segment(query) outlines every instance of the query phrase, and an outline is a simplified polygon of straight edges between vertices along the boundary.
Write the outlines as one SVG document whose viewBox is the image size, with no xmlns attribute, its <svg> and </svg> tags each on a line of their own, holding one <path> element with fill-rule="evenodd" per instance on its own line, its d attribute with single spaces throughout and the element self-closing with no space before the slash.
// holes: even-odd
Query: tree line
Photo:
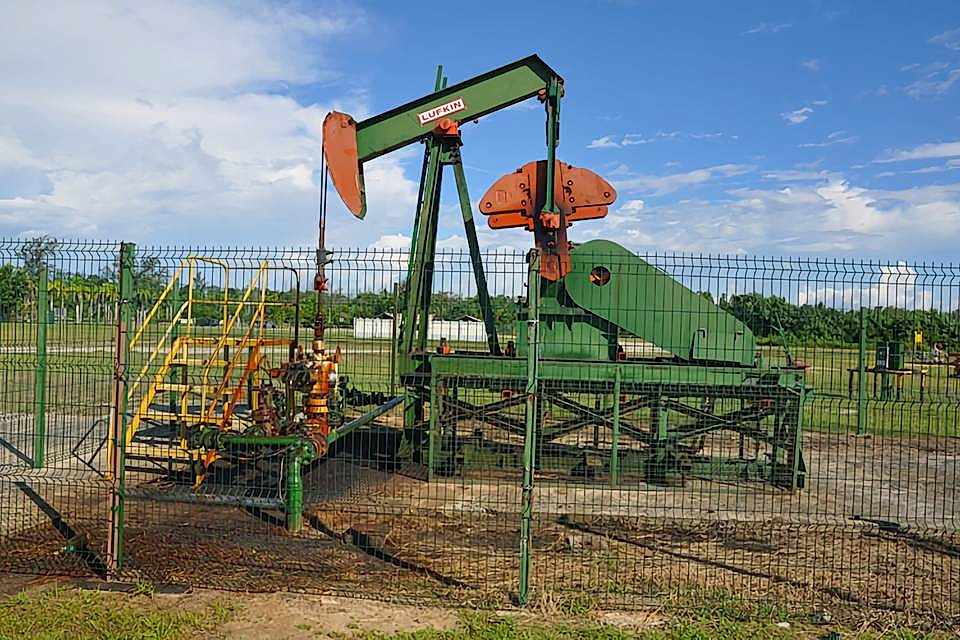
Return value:
<svg viewBox="0 0 960 640">
<path fill-rule="evenodd" d="M 53 258 L 58 248 L 57 240 L 36 238 L 19 246 L 17 264 L 0 264 L 0 321 L 11 321 L 35 317 L 37 281 L 42 268 L 46 271 L 50 315 L 53 320 L 78 322 L 113 322 L 117 297 L 117 276 L 114 265 L 105 265 L 98 273 L 78 274 L 58 270 Z M 706 291 L 703 296 L 746 324 L 762 343 L 813 344 L 828 346 L 854 345 L 859 341 L 861 318 L 860 309 L 840 309 L 823 304 L 794 304 L 781 297 L 751 293 L 723 296 L 717 301 Z M 915 331 L 921 331 L 927 344 L 939 343 L 951 350 L 960 349 L 960 311 L 879 307 L 863 310 L 868 341 L 911 341 Z M 351 326 L 354 318 L 371 318 L 404 311 L 402 297 L 389 290 L 349 294 L 334 291 L 324 295 L 325 315 L 328 325 Z M 267 319 L 275 325 L 289 325 L 298 320 L 303 325 L 311 324 L 316 314 L 317 298 L 313 292 L 298 292 L 293 288 L 283 291 L 267 290 L 266 297 L 268 303 Z M 144 258 L 137 261 L 134 271 L 134 304 L 141 319 L 161 295 L 171 274 L 156 258 Z M 195 278 L 193 317 L 198 324 L 216 324 L 222 317 L 223 288 Z M 478 298 L 437 291 L 432 297 L 431 312 L 438 320 L 454 320 L 467 316 L 481 317 Z M 498 295 L 490 297 L 495 321 L 500 330 L 510 331 L 516 316 L 516 300 L 507 296 Z M 160 312 L 160 320 L 171 320 L 186 294 L 180 293 L 169 297 Z M 231 288 L 228 294 L 231 299 L 238 298 L 242 290 Z"/>
</svg>

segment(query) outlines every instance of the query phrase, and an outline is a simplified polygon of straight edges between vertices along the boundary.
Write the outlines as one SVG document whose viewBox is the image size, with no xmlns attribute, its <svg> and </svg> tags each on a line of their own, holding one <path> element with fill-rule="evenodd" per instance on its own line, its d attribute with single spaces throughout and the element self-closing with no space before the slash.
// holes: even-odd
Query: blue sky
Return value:
<svg viewBox="0 0 960 640">
<path fill-rule="evenodd" d="M 5 89 L 0 96 L 0 235 L 54 235 L 131 239 L 142 243 L 311 245 L 314 238 L 321 118 L 331 107 L 367 117 L 431 90 L 435 66 L 442 62 L 452 83 L 536 51 L 564 77 L 567 88 L 562 110 L 560 158 L 595 170 L 616 184 L 620 197 L 606 220 L 575 225 L 573 238 L 609 237 L 637 250 L 957 260 L 960 243 L 960 4 L 953 2 L 663 2 L 638 0 L 537 3 L 488 2 L 459 9 L 423 2 L 274 3 L 257 0 L 227 3 L 181 0 L 170 3 L 9 3 L 1 10 L 5 22 L 19 26 L 0 46 Z M 418 148 L 378 159 L 368 171 L 371 212 L 361 223 L 338 208 L 331 210 L 330 243 L 354 246 L 403 246 L 410 232 L 419 166 Z M 465 161 L 474 200 L 500 175 L 543 155 L 543 111 L 530 103 L 463 128 Z M 440 246 L 464 246 L 455 196 L 445 193 Z M 481 231 L 486 247 L 529 247 L 527 233 Z"/>
</svg>

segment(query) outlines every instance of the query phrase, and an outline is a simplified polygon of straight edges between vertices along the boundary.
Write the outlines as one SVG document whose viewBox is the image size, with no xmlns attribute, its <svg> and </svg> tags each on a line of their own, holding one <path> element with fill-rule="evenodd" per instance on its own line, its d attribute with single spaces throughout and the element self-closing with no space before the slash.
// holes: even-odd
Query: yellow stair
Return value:
<svg viewBox="0 0 960 640">
<path fill-rule="evenodd" d="M 262 262 L 242 295 L 233 301 L 229 297 L 229 287 L 223 287 L 224 297 L 218 300 L 201 299 L 194 295 L 194 280 L 198 261 L 219 265 L 223 270 L 223 282 L 229 282 L 229 266 L 215 259 L 193 256 L 182 262 L 129 343 L 132 352 L 145 336 L 151 323 L 159 324 L 160 309 L 169 304 L 173 291 L 187 290 L 187 297 L 167 324 L 129 388 L 128 401 L 136 407 L 126 438 L 128 446 L 144 422 L 162 422 L 182 424 L 206 424 L 225 429 L 241 426 L 242 421 L 234 415 L 235 408 L 244 398 L 249 380 L 255 385 L 266 346 L 289 345 L 289 340 L 262 338 L 266 308 L 267 262 Z M 203 304 L 215 304 L 224 314 L 216 334 L 195 335 L 194 308 Z M 172 408 L 161 409 L 156 406 L 159 393 L 170 394 Z M 249 309 L 249 320 L 243 319 L 244 311 Z M 162 361 L 156 362 L 166 348 Z"/>
</svg>

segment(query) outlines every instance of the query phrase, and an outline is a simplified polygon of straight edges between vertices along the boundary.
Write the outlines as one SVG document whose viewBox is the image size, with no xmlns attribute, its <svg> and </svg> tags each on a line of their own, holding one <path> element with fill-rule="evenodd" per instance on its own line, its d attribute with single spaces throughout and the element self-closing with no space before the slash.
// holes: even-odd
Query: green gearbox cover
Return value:
<svg viewBox="0 0 960 640">
<path fill-rule="evenodd" d="M 686 287 L 663 271 L 651 265 L 618 244 L 605 240 L 593 240 L 577 246 L 571 252 L 572 268 L 563 281 L 567 294 L 576 305 L 683 360 L 734 363 L 751 366 L 755 363 L 755 337 L 746 325 L 714 304 L 710 300 Z"/>
</svg>

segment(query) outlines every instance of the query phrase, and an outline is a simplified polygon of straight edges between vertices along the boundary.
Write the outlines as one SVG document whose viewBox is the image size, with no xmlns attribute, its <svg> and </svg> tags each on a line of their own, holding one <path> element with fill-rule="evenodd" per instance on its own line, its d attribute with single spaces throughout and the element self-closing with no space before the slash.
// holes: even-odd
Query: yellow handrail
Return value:
<svg viewBox="0 0 960 640">
<path fill-rule="evenodd" d="M 129 444 L 144 419 L 151 415 L 151 408 L 174 365 L 189 367 L 194 363 L 202 368 L 199 384 L 191 383 L 176 385 L 175 391 L 182 394 L 176 411 L 167 413 L 172 420 L 192 422 L 222 422 L 225 428 L 230 421 L 231 410 L 241 397 L 243 384 L 255 373 L 263 356 L 262 347 L 268 342 L 263 337 L 266 319 L 266 307 L 281 304 L 267 302 L 269 265 L 267 261 L 261 262 L 239 300 L 230 300 L 230 269 L 228 264 L 218 259 L 190 255 L 182 261 L 135 333 L 131 346 L 143 340 L 148 326 L 157 319 L 160 308 L 167 302 L 178 283 L 186 284 L 187 296 L 167 325 L 130 386 L 128 397 L 131 401 L 143 382 L 150 374 L 161 351 L 174 335 L 174 340 L 160 367 L 154 372 L 152 382 L 140 401 L 126 440 Z M 196 297 L 197 262 L 207 262 L 221 267 L 224 275 L 222 300 L 203 300 Z M 214 335 L 195 335 L 193 304 L 207 304 L 220 306 L 222 310 L 221 330 Z M 208 403 L 210 372 L 229 346 L 238 348 L 223 360 L 224 369 L 213 397 Z M 234 383 L 233 376 L 245 352 L 249 358 L 235 390 L 228 394 L 225 390 Z M 230 336 L 239 321 L 242 325 L 244 311 L 251 307 L 255 308 L 241 336 Z M 188 395 L 196 392 L 199 385 L 200 404 L 200 413 L 190 413 Z M 202 355 L 191 361 L 190 350 L 202 344 Z M 173 333 L 187 317 L 187 329 L 183 334 Z M 214 415 L 222 402 L 223 416 Z M 259 300 L 253 300 L 255 290 L 259 288 Z M 187 282 L 181 283 L 185 275 Z"/>
<path fill-rule="evenodd" d="M 237 303 L 236 310 L 224 326 L 220 338 L 214 347 L 202 371 L 202 376 L 201 407 L 206 407 L 207 401 L 206 395 L 210 368 L 217 356 L 222 350 L 229 337 L 229 334 L 237 320 L 241 315 L 244 308 L 253 292 L 255 284 L 260 283 L 268 265 L 267 261 L 263 261 L 254 277 L 251 281 L 243 295 Z M 261 293 L 261 300 L 263 297 L 263 293 Z M 261 285 L 262 292 L 264 285 Z M 226 314 L 226 305 L 224 308 Z"/>
<path fill-rule="evenodd" d="M 186 342 L 181 338 L 177 338 L 174 342 L 170 350 L 164 359 L 164 363 L 155 375 L 154 381 L 150 386 L 146 395 L 142 398 L 138 409 L 133 418 L 131 425 L 126 434 L 126 445 L 130 444 L 138 428 L 141 421 L 141 417 L 149 411 L 150 406 L 155 398 L 158 386 L 161 384 L 170 364 L 178 353 L 181 347 Z"/>
<path fill-rule="evenodd" d="M 188 306 L 188 301 L 185 301 L 175 315 L 167 327 L 160 339 L 154 347 L 146 362 L 142 367 L 134 381 L 130 387 L 128 394 L 128 400 L 133 394 L 134 390 L 146 374 L 154 360 L 159 353 L 161 347 L 166 341 L 175 326 Z"/>
</svg>

